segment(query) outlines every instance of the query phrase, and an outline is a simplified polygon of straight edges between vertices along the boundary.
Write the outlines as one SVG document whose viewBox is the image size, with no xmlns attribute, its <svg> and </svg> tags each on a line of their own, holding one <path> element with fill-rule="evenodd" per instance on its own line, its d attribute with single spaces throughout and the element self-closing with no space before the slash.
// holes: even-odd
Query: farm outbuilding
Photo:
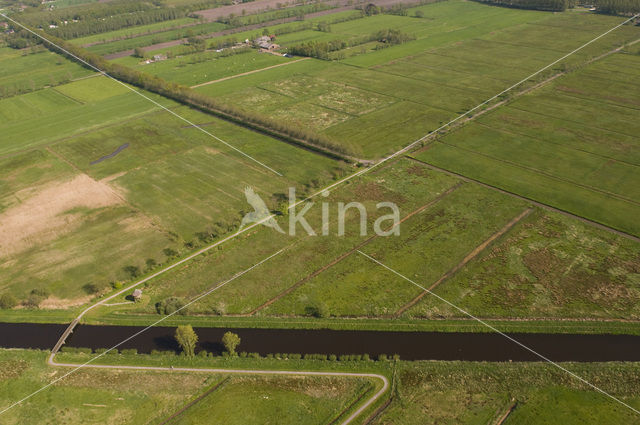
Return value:
<svg viewBox="0 0 640 425">
<path fill-rule="evenodd" d="M 135 289 L 132 294 L 134 301 L 138 301 L 141 298 L 142 294 L 142 290 L 140 289 Z"/>
</svg>

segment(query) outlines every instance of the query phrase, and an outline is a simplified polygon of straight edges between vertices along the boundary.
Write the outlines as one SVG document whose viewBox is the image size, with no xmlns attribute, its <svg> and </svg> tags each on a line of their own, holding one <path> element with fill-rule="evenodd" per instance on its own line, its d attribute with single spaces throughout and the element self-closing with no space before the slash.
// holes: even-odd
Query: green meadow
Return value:
<svg viewBox="0 0 640 425">
<path fill-rule="evenodd" d="M 496 244 L 490 247 L 447 282 L 434 290 L 437 294 L 475 315 L 485 317 L 552 318 L 597 318 L 635 319 L 640 317 L 640 311 L 636 302 L 640 294 L 638 285 L 640 274 L 638 267 L 640 256 L 638 243 L 587 225 L 560 214 L 536 210 Z M 427 297 L 407 312 L 407 316 L 415 318 L 460 317 L 461 313 L 432 297 Z"/>
<path fill-rule="evenodd" d="M 133 279 L 238 227 L 249 207 L 243 190 L 250 186 L 262 197 L 269 200 L 278 194 L 284 195 L 290 185 L 309 191 L 344 174 L 347 165 L 314 154 L 150 95 L 192 122 L 281 173 L 281 177 L 131 92 L 127 88 L 104 77 L 94 77 L 0 101 L 3 131 L 12 137 L 1 139 L 0 209 L 2 242 L 0 246 L 0 287 L 26 304 L 34 290 L 44 291 L 38 300 L 42 308 L 55 309 L 76 308 L 120 282 Z"/>
<path fill-rule="evenodd" d="M 379 158 L 406 145 L 525 78 L 619 22 L 619 18 L 595 16 L 580 12 L 556 14 L 489 7 L 472 2 L 448 1 L 408 9 L 408 16 L 378 15 L 331 24 L 328 32 L 306 29 L 278 36 L 275 41 L 286 47 L 304 42 L 342 40 L 349 42 L 375 33 L 381 29 L 400 29 L 416 39 L 396 46 L 383 46 L 377 42 L 353 46 L 332 54 L 333 61 L 310 60 L 200 87 L 198 91 L 250 111 L 256 111 L 296 125 L 305 125 L 349 146 L 362 158 Z M 226 70 L 225 58 L 188 65 L 186 58 L 165 61 L 152 72 L 180 82 L 209 81 L 209 75 L 216 69 Z M 549 70 L 544 75 L 577 65 L 637 37 L 637 31 L 631 27 L 623 27 Z M 255 62 L 255 55 L 238 55 L 233 61 Z M 423 18 L 414 17 L 418 10 L 424 14 Z"/>
<path fill-rule="evenodd" d="M 402 159 L 391 163 L 332 192 L 328 198 L 318 197 L 306 217 L 312 229 L 320 234 L 322 227 L 321 202 L 328 202 L 330 210 L 326 236 L 309 236 L 298 224 L 296 236 L 283 235 L 269 228 L 255 229 L 227 243 L 225 247 L 195 259 L 187 266 L 171 271 L 149 283 L 140 303 L 100 308 L 92 312 L 87 320 L 100 323 L 138 323 L 135 315 L 142 314 L 149 318 L 157 314 L 157 306 L 174 298 L 184 303 L 281 250 L 277 256 L 189 307 L 186 316 L 198 317 L 197 323 L 207 326 L 200 318 L 211 317 L 210 327 L 242 315 L 244 325 L 253 326 L 277 318 L 294 318 L 319 323 L 339 322 L 339 318 L 351 318 L 366 322 L 367 318 L 385 319 L 392 326 L 400 314 L 399 329 L 410 328 L 422 319 L 465 319 L 458 312 L 429 296 L 409 304 L 422 293 L 421 289 L 386 271 L 357 252 L 361 250 L 427 288 L 434 286 L 438 294 L 482 317 L 497 318 L 530 318 L 617 319 L 636 316 L 638 243 L 556 213 L 552 213 L 496 191 L 431 170 L 418 162 Z M 372 230 L 372 223 L 389 210 L 376 210 L 377 201 L 395 201 L 402 219 L 398 235 L 376 237 Z M 335 205 L 354 201 L 362 202 L 366 210 L 367 235 L 360 234 L 360 213 L 354 209 L 344 215 L 344 236 L 337 235 L 339 217 Z M 277 220 L 287 230 L 287 216 Z M 124 302 L 124 295 L 112 303 Z"/>
<path fill-rule="evenodd" d="M 91 75 L 91 71 L 58 55 L 40 48 L 17 50 L 6 47 L 0 47 L 0 99 L 14 96 L 25 93 L 36 91 L 48 86 L 56 86 L 73 80 Z"/>
<path fill-rule="evenodd" d="M 638 422 L 636 413 L 581 383 L 564 372 L 550 365 L 539 363 L 476 363 L 472 364 L 461 362 L 405 362 L 400 365 L 397 375 L 398 385 L 398 397 L 371 423 L 378 424 L 475 424 L 496 423 L 514 405 L 513 411 L 502 424 L 565 424 L 602 423 L 629 424 Z M 600 388 L 636 408 L 640 405 L 640 395 L 634 382 L 638 374 L 638 364 L 607 363 L 603 364 L 562 364 L 568 369 L 591 382 L 597 382 Z"/>
<path fill-rule="evenodd" d="M 331 377 L 289 377 L 179 372 L 86 369 L 78 371 L 59 383 L 7 412 L 4 417 L 7 424 L 19 424 L 27 420 L 63 417 L 70 425 L 81 424 L 164 423 L 175 424 L 198 423 L 210 419 L 212 414 L 228 423 L 320 424 L 332 421 L 362 394 L 372 395 L 373 383 L 361 378 Z M 99 359 L 102 364 L 166 365 L 168 361 L 177 366 L 198 367 L 282 369 L 292 367 L 299 370 L 350 371 L 357 369 L 386 375 L 393 384 L 393 396 L 389 405 L 372 420 L 376 424 L 474 424 L 495 422 L 513 407 L 506 424 L 555 424 L 559 418 L 567 424 L 598 423 L 635 423 L 635 413 L 551 365 L 542 363 L 392 362 L 332 362 L 325 361 L 194 357 L 133 355 L 112 354 Z M 32 350 L 2 350 L 0 360 L 6 367 L 1 375 L 0 398 L 3 406 L 49 382 L 65 370 L 44 366 L 45 353 Z M 635 384 L 640 374 L 636 363 L 561 363 L 565 367 L 590 382 L 597 382 L 599 388 L 635 408 L 640 407 L 640 395 Z M 76 363 L 88 360 L 86 354 L 62 354 L 59 358 Z"/>
<path fill-rule="evenodd" d="M 429 163 L 470 177 L 635 235 L 640 235 L 640 228 L 635 218 L 639 212 L 638 197 L 640 193 L 634 178 L 637 174 L 640 140 L 637 136 L 640 111 L 638 100 L 640 86 L 631 78 L 640 63 L 640 57 L 623 52 L 608 57 L 575 72 L 557 79 L 550 85 L 526 95 L 477 119 L 472 123 L 440 139 L 415 156 Z M 613 69 L 621 69 L 620 73 L 611 74 Z"/>
<path fill-rule="evenodd" d="M 349 408 L 349 404 L 360 396 L 370 393 L 376 384 L 364 378 L 330 377 L 235 375 L 221 373 L 161 371 L 122 371 L 86 369 L 74 373 L 59 383 L 3 414 L 3 423 L 9 425 L 38 422 L 45 423 L 52 418 L 61 419 L 68 424 L 158 424 L 165 423 L 173 425 L 199 423 L 210 420 L 213 410 L 217 419 L 229 424 L 259 423 L 321 424 L 336 418 Z M 69 370 L 45 366 L 47 352 L 32 350 L 1 350 L 0 363 L 4 368 L 0 375 L 0 403 L 3 408 L 16 401 L 16 397 L 26 396 Z M 196 366 L 207 367 L 212 360 Z M 176 357 L 175 363 L 186 363 Z M 122 355 L 107 356 L 116 359 Z"/>
</svg>

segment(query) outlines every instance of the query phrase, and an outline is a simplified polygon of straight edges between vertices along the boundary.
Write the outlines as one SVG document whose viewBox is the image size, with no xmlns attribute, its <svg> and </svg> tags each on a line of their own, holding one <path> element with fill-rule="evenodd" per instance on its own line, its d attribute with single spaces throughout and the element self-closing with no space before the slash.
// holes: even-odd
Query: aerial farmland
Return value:
<svg viewBox="0 0 640 425">
<path fill-rule="evenodd" d="M 600 0 L 586 4 L 572 0 L 313 1 L 137 0 L 0 0 L 0 424 L 493 424 L 640 424 L 640 2 Z"/>
</svg>

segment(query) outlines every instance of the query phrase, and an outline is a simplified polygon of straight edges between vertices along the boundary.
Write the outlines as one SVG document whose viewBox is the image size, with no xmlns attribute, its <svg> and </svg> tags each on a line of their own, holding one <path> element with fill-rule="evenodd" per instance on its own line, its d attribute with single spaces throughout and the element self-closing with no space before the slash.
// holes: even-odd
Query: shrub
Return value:
<svg viewBox="0 0 640 425">
<path fill-rule="evenodd" d="M 121 354 L 126 355 L 133 355 L 138 354 L 138 353 L 137 349 L 133 348 L 129 349 L 122 349 L 120 352 Z"/>
<path fill-rule="evenodd" d="M 249 356 L 250 357 L 255 359 L 259 359 L 261 357 L 259 353 L 255 352 L 254 353 L 250 353 Z"/>
<path fill-rule="evenodd" d="M 163 254 L 168 258 L 173 258 L 178 256 L 178 252 L 171 248 L 166 248 L 163 250 Z"/>
<path fill-rule="evenodd" d="M 312 316 L 318 318 L 324 318 L 329 316 L 328 308 L 324 302 L 318 302 L 306 307 L 305 311 L 308 316 Z"/>
<path fill-rule="evenodd" d="M 183 308 L 186 303 L 182 299 L 175 297 L 171 297 L 156 303 L 155 307 L 158 314 L 166 314 L 164 315 L 172 314 L 179 310 L 178 314 L 185 315 L 189 309 Z"/>
<path fill-rule="evenodd" d="M 378 361 L 387 361 L 388 359 L 387 355 L 385 354 L 379 354 L 377 357 Z"/>
<path fill-rule="evenodd" d="M 25 307 L 30 308 L 35 308 L 39 307 L 40 303 L 46 299 L 49 295 L 49 291 L 43 288 L 36 288 L 31 291 L 27 299 L 24 303 Z"/>
<path fill-rule="evenodd" d="M 206 350 L 202 350 L 200 351 L 199 351 L 197 355 L 200 357 L 208 357 L 208 352 Z"/>
<path fill-rule="evenodd" d="M 131 265 L 127 266 L 126 265 L 123 269 L 130 277 L 130 278 L 134 279 L 138 277 L 140 275 L 140 271 L 139 267 Z"/>
<path fill-rule="evenodd" d="M 11 309 L 15 307 L 18 303 L 18 300 L 12 295 L 7 293 L 0 295 L 0 309 Z"/>
<path fill-rule="evenodd" d="M 335 354 L 331 354 L 330 356 L 329 354 L 328 360 L 332 361 L 336 361 L 337 360 L 337 356 Z"/>
<path fill-rule="evenodd" d="M 86 283 L 82 288 L 87 294 L 91 295 L 96 294 L 100 292 L 105 288 L 103 287 L 105 286 L 94 283 Z"/>
</svg>

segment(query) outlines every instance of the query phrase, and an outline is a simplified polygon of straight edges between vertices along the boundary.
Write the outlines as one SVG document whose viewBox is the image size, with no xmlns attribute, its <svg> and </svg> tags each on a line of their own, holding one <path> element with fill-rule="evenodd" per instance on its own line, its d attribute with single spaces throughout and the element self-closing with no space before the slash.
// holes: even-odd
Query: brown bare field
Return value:
<svg viewBox="0 0 640 425">
<path fill-rule="evenodd" d="M 42 188 L 29 188 L 16 193 L 15 197 L 22 201 L 0 214 L 0 257 L 8 256 L 22 251 L 38 244 L 52 240 L 63 234 L 70 232 L 79 224 L 83 214 L 76 210 L 83 208 L 96 209 L 123 203 L 117 194 L 107 185 L 96 181 L 85 175 L 78 175 L 72 179 L 62 182 L 53 182 Z"/>
</svg>

